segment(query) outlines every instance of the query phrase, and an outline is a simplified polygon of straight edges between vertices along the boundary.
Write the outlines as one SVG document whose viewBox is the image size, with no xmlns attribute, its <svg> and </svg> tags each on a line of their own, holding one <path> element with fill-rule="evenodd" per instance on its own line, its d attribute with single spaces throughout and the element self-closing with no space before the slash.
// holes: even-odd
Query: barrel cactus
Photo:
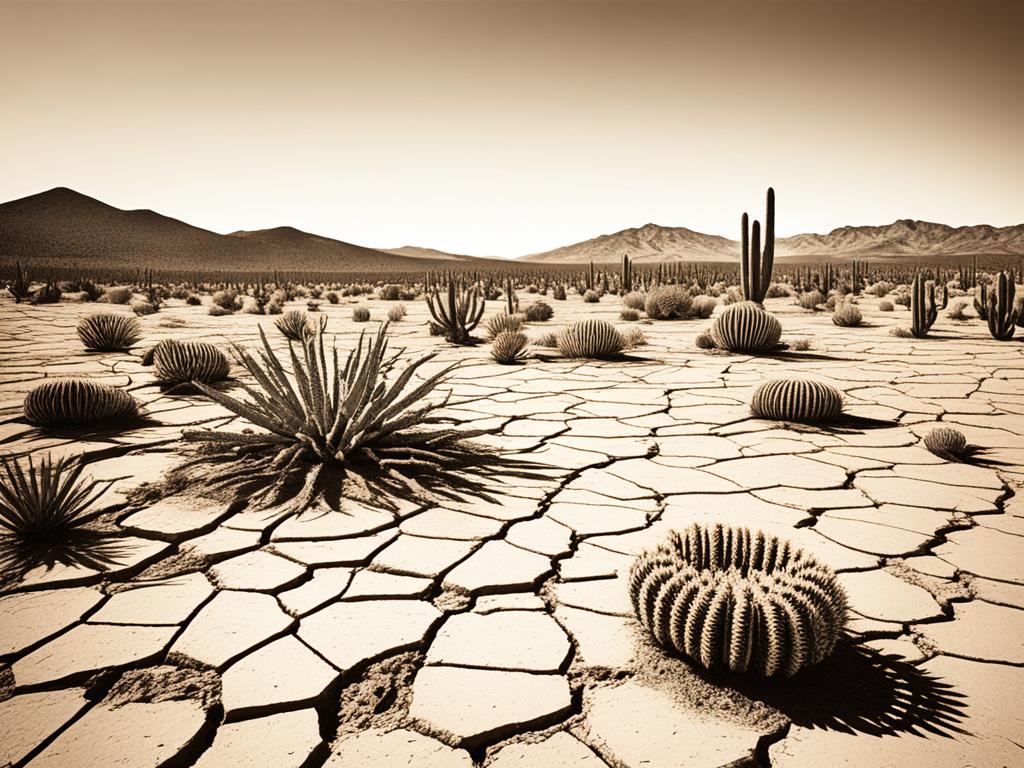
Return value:
<svg viewBox="0 0 1024 768">
<path fill-rule="evenodd" d="M 64 427 L 97 425 L 138 416 L 138 404 L 131 395 L 121 389 L 87 379 L 73 378 L 61 378 L 43 382 L 28 393 L 23 402 L 24 418 L 33 425 L 48 427 Z"/>
<path fill-rule="evenodd" d="M 515 364 L 521 362 L 526 355 L 529 343 L 529 339 L 522 332 L 514 331 L 501 331 L 493 338 L 491 354 L 495 361 L 502 364 Z"/>
<path fill-rule="evenodd" d="M 862 313 L 859 307 L 854 303 L 850 301 L 844 301 L 836 305 L 832 316 L 832 320 L 835 325 L 842 327 L 855 327 L 861 325 L 863 318 Z"/>
<path fill-rule="evenodd" d="M 796 422 L 823 422 L 835 419 L 841 414 L 843 406 L 843 396 L 836 388 L 821 382 L 798 379 L 782 379 L 764 382 L 755 390 L 751 403 L 751 411 L 757 418 Z"/>
<path fill-rule="evenodd" d="M 924 439 L 925 447 L 933 454 L 949 461 L 960 461 L 968 455 L 968 445 L 965 436 L 958 430 L 948 427 L 937 427 L 929 432 Z"/>
<path fill-rule="evenodd" d="M 781 325 L 777 319 L 762 308 L 752 302 L 743 302 L 729 307 L 718 316 L 713 323 L 711 332 L 718 347 L 735 352 L 759 352 L 771 350 L 779 343 L 782 331 Z"/>
<path fill-rule="evenodd" d="M 175 384 L 193 381 L 208 383 L 216 382 L 226 378 L 230 371 L 230 362 L 224 353 L 213 345 L 205 342 L 191 341 L 182 342 L 170 340 L 166 340 L 157 345 L 153 351 L 152 358 L 156 379 L 164 384 Z"/>
<path fill-rule="evenodd" d="M 76 331 L 88 351 L 125 351 L 138 341 L 142 336 L 138 320 L 134 317 L 109 313 L 86 316 L 78 323 Z"/>
<path fill-rule="evenodd" d="M 653 288 L 647 295 L 645 301 L 645 310 L 649 318 L 659 320 L 688 319 L 691 315 L 693 300 L 689 292 L 685 287 L 677 285 L 664 285 Z"/>
<path fill-rule="evenodd" d="M 538 301 L 526 308 L 525 313 L 525 319 L 530 322 L 543 322 L 549 320 L 553 316 L 554 311 L 550 304 L 543 301 Z"/>
<path fill-rule="evenodd" d="M 844 630 L 848 600 L 833 571 L 785 540 L 749 529 L 695 524 L 684 532 L 672 531 L 662 544 L 639 555 L 629 573 L 629 593 L 637 619 L 660 646 L 685 656 L 705 668 L 766 676 L 790 676 L 825 659 L 834 649 Z"/>
<path fill-rule="evenodd" d="M 557 344 L 559 351 L 563 356 L 573 358 L 599 358 L 612 357 L 621 352 L 625 344 L 621 334 L 607 321 L 596 319 L 589 319 L 572 324 L 559 334 Z"/>
</svg>

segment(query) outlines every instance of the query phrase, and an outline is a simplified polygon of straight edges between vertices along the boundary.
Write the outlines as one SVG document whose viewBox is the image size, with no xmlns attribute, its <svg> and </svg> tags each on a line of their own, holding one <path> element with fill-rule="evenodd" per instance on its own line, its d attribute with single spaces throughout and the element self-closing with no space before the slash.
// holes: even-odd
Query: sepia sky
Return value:
<svg viewBox="0 0 1024 768">
<path fill-rule="evenodd" d="M 959 225 L 1024 223 L 1024 2 L 839 2 L 521 2 L 513 0 L 378 2 L 65 2 L 0 0 L 1 201 L 64 185 L 123 208 L 149 208 L 219 232 L 286 225 L 372 247 L 419 245 L 475 255 L 513 256 L 544 250 L 651 221 L 736 238 L 741 211 L 762 215 L 764 188 L 776 186 L 780 236 L 913 217 Z"/>
</svg>

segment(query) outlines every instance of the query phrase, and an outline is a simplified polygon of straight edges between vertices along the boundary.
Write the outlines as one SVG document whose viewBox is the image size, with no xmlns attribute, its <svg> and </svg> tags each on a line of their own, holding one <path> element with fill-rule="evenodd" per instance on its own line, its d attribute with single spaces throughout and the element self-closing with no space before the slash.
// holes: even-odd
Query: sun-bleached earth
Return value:
<svg viewBox="0 0 1024 768">
<path fill-rule="evenodd" d="M 909 324 L 908 311 L 878 312 L 876 299 L 864 296 L 865 328 L 841 328 L 780 298 L 766 304 L 782 320 L 785 340 L 811 338 L 811 350 L 767 357 L 700 352 L 693 343 L 707 321 L 639 323 L 649 343 L 623 362 L 565 361 L 551 350 L 519 367 L 492 363 L 486 345 L 458 349 L 428 335 L 423 302 L 407 302 L 408 318 L 391 326 L 395 345 L 439 354 L 423 373 L 457 359 L 451 413 L 501 430 L 484 443 L 538 462 L 547 478 L 497 483 L 494 502 L 435 503 L 399 499 L 397 512 L 353 502 L 341 513 L 232 512 L 196 487 L 145 505 L 127 497 L 183 460 L 180 432 L 187 427 L 242 429 L 243 424 L 202 396 L 160 392 L 140 354 L 163 337 L 256 344 L 261 323 L 277 347 L 287 346 L 268 316 L 213 316 L 177 301 L 141 321 L 146 337 L 132 353 L 85 354 L 73 330 L 79 318 L 99 310 L 129 313 L 127 308 L 70 303 L 33 307 L 0 300 L 0 437 L 3 453 L 85 454 L 92 478 L 118 480 L 104 498 L 118 545 L 94 562 L 38 568 L 0 596 L 0 766 L 362 766 L 628 768 L 756 766 L 1008 766 L 1024 764 L 1024 525 L 1024 355 L 1019 341 L 996 342 L 981 322 L 940 319 L 927 339 L 893 338 L 888 329 Z M 838 571 L 852 608 L 849 645 L 819 667 L 790 681 L 758 682 L 706 674 L 649 646 L 634 621 L 623 578 L 635 554 L 674 528 L 715 521 L 764 529 L 792 540 Z M 21 399 L 41 378 L 82 375 L 127 388 L 145 405 L 150 422 L 126 431 L 47 435 L 20 421 Z M 848 412 L 884 422 L 862 427 L 800 428 L 750 418 L 748 402 L 759 382 L 784 375 L 823 379 L 844 391 Z M 938 421 L 957 427 L 997 465 L 950 464 L 930 454 L 920 440 Z M 390 302 L 362 299 L 323 308 L 342 349 L 384 317 Z M 590 305 L 571 295 L 550 322 L 528 324 L 531 337 L 586 317 L 618 318 L 615 296 Z M 370 326 L 351 321 L 356 304 L 371 308 Z"/>
</svg>

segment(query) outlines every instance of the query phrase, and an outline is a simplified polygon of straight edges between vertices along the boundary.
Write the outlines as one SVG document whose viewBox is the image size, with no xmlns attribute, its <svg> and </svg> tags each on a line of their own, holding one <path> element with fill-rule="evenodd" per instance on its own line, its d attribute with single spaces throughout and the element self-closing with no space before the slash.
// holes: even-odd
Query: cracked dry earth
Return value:
<svg viewBox="0 0 1024 768">
<path fill-rule="evenodd" d="M 1007 766 L 1024 764 L 1024 510 L 1024 359 L 1020 342 L 996 343 L 977 319 L 957 324 L 943 317 L 924 340 L 893 338 L 889 327 L 910 324 L 906 310 L 883 314 L 864 296 L 867 327 L 843 329 L 782 299 L 770 301 L 789 338 L 812 337 L 811 352 L 764 358 L 698 352 L 693 342 L 704 321 L 642 324 L 649 343 L 624 362 L 537 360 L 511 368 L 490 363 L 486 346 L 453 349 L 428 336 L 423 303 L 408 303 L 409 317 L 391 328 L 411 354 L 437 348 L 436 364 L 465 359 L 452 382 L 458 416 L 501 429 L 488 443 L 540 463 L 548 479 L 495 482 L 496 501 L 433 504 L 401 499 L 397 513 L 351 502 L 343 514 L 234 511 L 194 489 L 144 505 L 129 492 L 181 462 L 180 431 L 187 426 L 241 429 L 230 414 L 198 396 L 161 393 L 140 361 L 141 350 L 162 338 L 229 339 L 250 345 L 273 319 L 244 315 L 217 318 L 177 302 L 142 321 L 146 338 L 132 354 L 85 354 L 73 332 L 79 318 L 102 308 L 79 304 L 33 307 L 0 302 L 2 452 L 84 453 L 92 478 L 117 480 L 105 499 L 119 544 L 103 570 L 80 564 L 36 569 L 0 597 L 0 766 L 423 766 L 435 768 L 806 766 Z M 708 675 L 649 646 L 633 621 L 623 579 L 635 553 L 695 521 L 758 527 L 792 539 L 838 571 L 852 605 L 848 647 L 800 678 L 768 684 Z M 21 397 L 42 377 L 83 375 L 128 388 L 145 405 L 152 421 L 128 432 L 45 435 L 19 421 Z M 755 386 L 767 378 L 794 375 L 822 379 L 845 391 L 849 413 L 890 422 L 869 428 L 799 429 L 751 418 L 746 407 Z M 999 465 L 949 464 L 926 452 L 920 439 L 939 421 L 955 426 Z M 615 298 L 586 306 L 576 296 L 554 305 L 555 320 L 527 328 L 533 337 L 585 316 L 618 319 Z M 341 348 L 349 346 L 362 328 L 345 304 L 324 307 Z M 361 301 L 382 319 L 388 303 Z"/>
</svg>

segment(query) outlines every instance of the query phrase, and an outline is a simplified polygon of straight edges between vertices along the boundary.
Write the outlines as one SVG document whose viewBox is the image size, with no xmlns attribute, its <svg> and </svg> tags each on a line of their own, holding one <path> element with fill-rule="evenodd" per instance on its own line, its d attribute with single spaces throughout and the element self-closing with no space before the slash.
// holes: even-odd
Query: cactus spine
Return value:
<svg viewBox="0 0 1024 768">
<path fill-rule="evenodd" d="M 755 220 L 750 228 L 748 214 L 744 212 L 741 218 L 741 287 L 745 299 L 762 305 L 771 282 L 774 256 L 775 208 L 775 196 L 773 188 L 769 188 L 767 194 L 764 250 L 761 249 L 761 236 L 760 223 Z"/>
</svg>

